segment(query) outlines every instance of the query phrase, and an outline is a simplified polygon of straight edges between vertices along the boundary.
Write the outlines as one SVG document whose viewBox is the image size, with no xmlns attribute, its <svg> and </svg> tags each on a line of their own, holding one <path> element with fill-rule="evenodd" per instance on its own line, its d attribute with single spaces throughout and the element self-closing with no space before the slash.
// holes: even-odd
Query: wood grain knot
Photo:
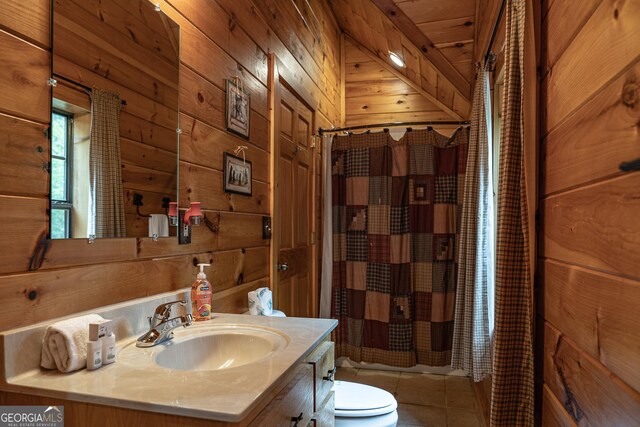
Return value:
<svg viewBox="0 0 640 427">
<path fill-rule="evenodd" d="M 34 301 L 37 297 L 37 292 L 36 290 L 32 290 L 28 292 L 28 296 L 27 294 L 29 300 Z"/>
<path fill-rule="evenodd" d="M 636 83 L 632 82 L 633 83 L 626 83 L 623 88 L 621 98 L 624 105 L 630 108 L 634 108 L 638 97 L 638 89 Z"/>
<path fill-rule="evenodd" d="M 231 13 L 230 18 L 229 16 L 228 27 L 230 31 L 233 31 L 235 29 L 236 25 L 237 19 L 234 13 Z"/>
<path fill-rule="evenodd" d="M 204 102 L 204 97 L 201 92 L 198 92 L 197 97 L 197 98 L 200 103 Z"/>
</svg>

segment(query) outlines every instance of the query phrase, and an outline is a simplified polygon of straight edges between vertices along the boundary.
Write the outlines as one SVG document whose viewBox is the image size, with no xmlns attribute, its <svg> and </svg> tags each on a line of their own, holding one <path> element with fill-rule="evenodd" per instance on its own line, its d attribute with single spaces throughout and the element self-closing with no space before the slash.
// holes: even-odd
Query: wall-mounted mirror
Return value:
<svg viewBox="0 0 640 427">
<path fill-rule="evenodd" d="M 148 0 L 53 0 L 53 77 L 51 135 L 51 238 L 124 237 L 156 237 L 176 236 L 176 227 L 170 227 L 166 214 L 170 203 L 177 201 L 179 64 L 179 26 Z"/>
</svg>

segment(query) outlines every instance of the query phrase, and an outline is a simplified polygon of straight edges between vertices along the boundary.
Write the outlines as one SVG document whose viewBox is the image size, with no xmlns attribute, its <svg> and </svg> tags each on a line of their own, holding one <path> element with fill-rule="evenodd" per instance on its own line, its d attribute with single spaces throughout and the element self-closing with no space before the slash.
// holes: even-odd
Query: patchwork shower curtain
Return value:
<svg viewBox="0 0 640 427">
<path fill-rule="evenodd" d="M 448 138 L 431 129 L 409 131 L 397 142 L 386 132 L 335 136 L 331 152 L 333 244 L 332 316 L 340 321 L 335 334 L 337 356 L 346 356 L 357 362 L 381 363 L 401 367 L 409 367 L 418 364 L 441 366 L 449 364 L 451 356 L 457 266 L 456 257 L 466 161 L 468 129 L 461 128 Z"/>
</svg>

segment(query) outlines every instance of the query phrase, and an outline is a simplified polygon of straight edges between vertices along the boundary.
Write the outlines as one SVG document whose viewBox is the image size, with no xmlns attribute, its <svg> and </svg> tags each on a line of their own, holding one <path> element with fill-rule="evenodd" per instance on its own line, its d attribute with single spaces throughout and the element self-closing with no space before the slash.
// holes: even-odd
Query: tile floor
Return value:
<svg viewBox="0 0 640 427">
<path fill-rule="evenodd" d="M 338 368 L 335 379 L 363 383 L 384 389 L 394 394 L 398 403 L 398 427 L 426 426 L 431 427 L 485 427 L 485 422 L 481 411 L 477 403 L 470 379 L 463 377 L 399 372 L 349 368 Z"/>
</svg>

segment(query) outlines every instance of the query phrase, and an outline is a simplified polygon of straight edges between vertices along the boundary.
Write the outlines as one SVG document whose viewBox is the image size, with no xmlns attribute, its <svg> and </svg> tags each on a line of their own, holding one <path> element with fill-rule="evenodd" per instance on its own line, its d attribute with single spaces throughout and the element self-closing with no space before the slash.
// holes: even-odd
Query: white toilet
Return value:
<svg viewBox="0 0 640 427">
<path fill-rule="evenodd" d="M 367 385 L 344 381 L 336 380 L 333 387 L 335 394 L 335 427 L 356 427 L 360 426 L 375 427 L 395 427 L 398 421 L 397 402 L 392 394 L 384 390 Z"/>
</svg>

